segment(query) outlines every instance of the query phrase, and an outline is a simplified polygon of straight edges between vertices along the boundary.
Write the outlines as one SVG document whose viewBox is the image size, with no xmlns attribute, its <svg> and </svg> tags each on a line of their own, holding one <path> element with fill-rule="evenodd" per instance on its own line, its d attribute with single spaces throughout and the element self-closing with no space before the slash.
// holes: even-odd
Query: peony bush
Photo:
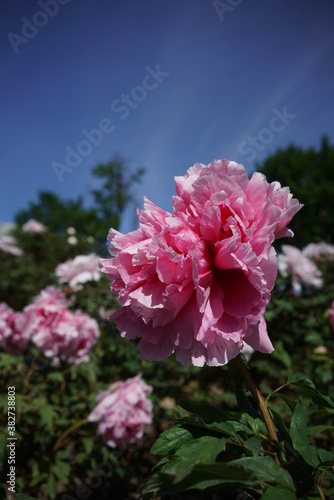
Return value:
<svg viewBox="0 0 334 500">
<path fill-rule="evenodd" d="M 196 164 L 182 177 L 177 177 L 173 210 L 169 213 L 145 199 L 144 209 L 139 214 L 139 228 L 125 235 L 111 228 L 108 239 L 111 258 L 101 260 L 99 272 L 90 231 L 87 235 L 72 227 L 58 235 L 50 229 L 38 233 L 16 228 L 10 241 L 18 247 L 20 255 L 3 251 L 0 275 L 0 367 L 2 377 L 16 392 L 16 497 L 67 500 L 75 498 L 205 498 L 287 498 L 331 498 L 334 494 L 334 419 L 333 332 L 331 328 L 334 291 L 334 264 L 329 243 L 315 243 L 299 251 L 309 261 L 299 258 L 300 293 L 295 293 L 292 273 L 277 273 L 277 257 L 283 254 L 280 243 L 292 235 L 288 225 L 302 206 L 286 188 L 256 173 L 249 178 L 243 166 L 227 160 L 217 160 L 208 165 Z M 5 442 L 0 440 L 0 469 L 4 478 L 8 467 Z M 309 285 L 309 262 L 315 265 L 323 286 Z M 5 420 L 7 404 L 5 390 L 0 396 Z M 6 482 L 0 483 L 0 496 L 7 497 Z"/>
</svg>

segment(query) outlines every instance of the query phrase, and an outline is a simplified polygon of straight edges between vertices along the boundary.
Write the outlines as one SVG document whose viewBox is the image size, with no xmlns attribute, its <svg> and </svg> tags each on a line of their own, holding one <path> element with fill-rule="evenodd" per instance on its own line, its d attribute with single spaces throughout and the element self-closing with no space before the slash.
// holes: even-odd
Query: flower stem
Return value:
<svg viewBox="0 0 334 500">
<path fill-rule="evenodd" d="M 88 423 L 88 419 L 86 418 L 76 422 L 65 431 L 58 439 L 55 444 L 53 448 L 53 451 L 57 451 L 58 449 L 62 447 L 64 440 L 71 432 L 79 427 Z"/>
<path fill-rule="evenodd" d="M 242 378 L 246 386 L 250 391 L 257 407 L 261 413 L 263 417 L 268 433 L 269 438 L 273 443 L 274 445 L 278 446 L 278 440 L 275 428 L 272 420 L 269 413 L 265 400 L 259 390 L 254 383 L 248 370 L 241 360 L 240 355 L 232 360 L 238 372 Z"/>
</svg>

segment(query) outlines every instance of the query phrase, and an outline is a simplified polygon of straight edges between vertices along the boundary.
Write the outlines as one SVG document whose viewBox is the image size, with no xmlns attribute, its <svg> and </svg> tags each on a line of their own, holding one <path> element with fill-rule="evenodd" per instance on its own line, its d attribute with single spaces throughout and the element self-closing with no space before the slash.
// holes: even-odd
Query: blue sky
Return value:
<svg viewBox="0 0 334 500">
<path fill-rule="evenodd" d="M 88 203 L 92 167 L 118 154 L 123 156 L 132 170 L 142 165 L 147 169 L 143 183 L 135 191 L 140 207 L 144 195 L 167 210 L 171 210 L 171 197 L 175 192 L 173 176 L 182 175 L 195 162 L 208 163 L 214 159 L 223 157 L 243 163 L 249 172 L 269 155 L 291 143 L 304 147 L 319 147 L 321 136 L 326 134 L 333 144 L 334 34 L 334 3 L 330 0 L 280 0 L 268 2 L 257 0 L 168 0 L 112 0 L 63 0 L 13 1 L 3 6 L 0 24 L 2 74 L 1 164 L 0 221 L 11 221 L 18 210 L 27 207 L 28 201 L 35 201 L 39 190 L 53 191 L 65 199 L 86 193 Z M 90 131 L 99 127 L 104 130 L 94 137 L 96 145 L 89 143 L 82 130 Z M 124 232 L 131 228 L 133 213 L 127 212 L 122 225 Z M 66 160 L 67 152 L 80 151 L 73 168 Z M 63 164 L 67 170 L 57 176 L 53 166 Z"/>
</svg>

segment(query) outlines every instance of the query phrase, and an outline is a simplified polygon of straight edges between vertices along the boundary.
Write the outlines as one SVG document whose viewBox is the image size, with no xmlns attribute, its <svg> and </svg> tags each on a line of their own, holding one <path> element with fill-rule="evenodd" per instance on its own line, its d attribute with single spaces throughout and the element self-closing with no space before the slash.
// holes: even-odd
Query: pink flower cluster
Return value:
<svg viewBox="0 0 334 500">
<path fill-rule="evenodd" d="M 29 336 L 25 328 L 26 324 L 26 318 L 24 314 L 19 312 L 16 312 L 5 303 L 0 303 L 0 349 L 1 349 L 10 354 L 16 355 L 21 353 L 26 347 L 29 340 Z"/>
<path fill-rule="evenodd" d="M 22 227 L 22 231 L 33 234 L 42 234 L 46 232 L 47 230 L 46 226 L 39 222 L 34 219 L 29 219 Z"/>
<path fill-rule="evenodd" d="M 123 447 L 142 438 L 147 425 L 152 422 L 152 403 L 147 397 L 152 391 L 152 387 L 145 384 L 141 378 L 141 374 L 135 377 L 124 381 L 117 382 L 111 385 L 107 391 L 100 391 L 98 398 L 98 403 L 87 419 L 98 422 L 98 433 L 101 434 L 105 442 L 111 447 Z"/>
<path fill-rule="evenodd" d="M 282 188 L 278 182 L 268 183 L 262 174 L 254 173 L 250 180 L 243 165 L 226 160 L 216 160 L 207 166 L 196 164 L 188 170 L 185 176 L 175 178 L 177 195 L 173 199 L 173 214 L 166 212 L 146 199 L 143 211 L 138 213 L 140 228 L 125 235 L 113 229 L 109 233 L 110 252 L 113 258 L 100 260 L 101 269 L 112 280 L 111 291 L 118 294 L 122 308 L 111 316 L 123 336 L 128 339 L 141 338 L 138 346 L 144 359 L 162 360 L 175 351 L 177 359 L 187 367 L 190 361 L 195 365 L 223 365 L 239 354 L 245 343 L 262 352 L 271 352 L 273 348 L 268 335 L 263 315 L 275 282 L 277 269 L 276 254 L 272 244 L 275 239 L 293 234 L 286 226 L 302 205 L 292 195 L 287 187 Z"/>
<path fill-rule="evenodd" d="M 65 283 L 69 283 L 69 286 L 75 291 L 82 289 L 82 283 L 93 280 L 96 281 L 100 280 L 101 274 L 98 265 L 98 257 L 94 254 L 90 254 L 88 255 L 79 255 L 74 258 L 69 260 L 64 263 L 58 265 L 55 270 L 56 275 L 60 284 Z"/>
<path fill-rule="evenodd" d="M 0 348 L 11 354 L 18 354 L 23 351 L 29 340 L 36 345 L 46 357 L 52 358 L 53 365 L 59 365 L 60 359 L 72 364 L 78 364 L 89 359 L 91 349 L 99 337 L 99 329 L 96 321 L 80 311 L 72 313 L 68 308 L 67 302 L 61 291 L 49 286 L 39 294 L 33 303 L 25 307 L 22 312 L 15 312 L 5 303 L 0 303 Z"/>
<path fill-rule="evenodd" d="M 94 319 L 85 314 L 80 311 L 73 313 L 68 310 L 66 300 L 61 291 L 49 286 L 47 289 L 43 290 L 33 303 L 27 306 L 24 310 L 27 320 L 27 324 L 26 329 L 31 340 L 43 353 L 47 357 L 53 357 L 53 365 L 58 365 L 60 359 L 72 364 L 77 364 L 89 360 L 91 349 L 96 342 L 99 336 L 99 331 L 97 323 Z"/>
<path fill-rule="evenodd" d="M 2 251 L 6 253 L 9 253 L 16 256 L 21 256 L 24 254 L 23 250 L 16 245 L 16 241 L 14 237 L 10 235 L 1 235 L 0 238 L 0 251 Z"/>
<path fill-rule="evenodd" d="M 300 293 L 303 285 L 310 285 L 320 289 L 323 285 L 322 274 L 314 262 L 306 255 L 304 251 L 299 250 L 298 248 L 291 245 L 282 245 L 282 252 L 278 256 L 278 268 L 282 276 L 287 277 L 290 273 L 292 276 L 292 286 L 296 293 Z"/>
</svg>

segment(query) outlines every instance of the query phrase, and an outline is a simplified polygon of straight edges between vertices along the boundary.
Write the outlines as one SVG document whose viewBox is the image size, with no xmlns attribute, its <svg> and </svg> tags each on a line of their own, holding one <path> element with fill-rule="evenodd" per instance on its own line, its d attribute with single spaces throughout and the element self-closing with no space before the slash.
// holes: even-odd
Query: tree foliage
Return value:
<svg viewBox="0 0 334 500">
<path fill-rule="evenodd" d="M 313 148 L 305 150 L 293 145 L 285 149 L 280 149 L 273 155 L 266 159 L 262 165 L 257 164 L 257 170 L 263 173 L 267 178 L 269 182 L 278 181 L 284 186 L 289 186 L 292 193 L 304 206 L 299 217 L 295 217 L 289 226 L 295 232 L 294 245 L 301 247 L 311 242 L 322 241 L 333 242 L 334 212 L 330 209 L 334 198 L 334 146 L 330 145 L 327 138 L 323 137 L 319 152 Z"/>
<path fill-rule="evenodd" d="M 97 250 L 102 252 L 110 226 L 118 230 L 121 218 L 126 208 L 136 200 L 132 191 L 135 184 L 140 182 L 145 172 L 144 168 L 138 168 L 133 174 L 128 168 L 125 162 L 121 157 L 116 156 L 107 163 L 98 165 L 92 169 L 92 184 L 97 181 L 97 188 L 89 190 L 94 202 L 87 208 L 85 199 L 82 195 L 74 199 L 64 200 L 54 193 L 46 191 L 39 191 L 37 202 L 30 202 L 28 208 L 17 213 L 14 221 L 20 226 L 31 218 L 43 223 L 52 231 L 59 234 L 64 234 L 69 226 L 74 227 L 79 234 L 92 235 L 96 241 Z"/>
</svg>

